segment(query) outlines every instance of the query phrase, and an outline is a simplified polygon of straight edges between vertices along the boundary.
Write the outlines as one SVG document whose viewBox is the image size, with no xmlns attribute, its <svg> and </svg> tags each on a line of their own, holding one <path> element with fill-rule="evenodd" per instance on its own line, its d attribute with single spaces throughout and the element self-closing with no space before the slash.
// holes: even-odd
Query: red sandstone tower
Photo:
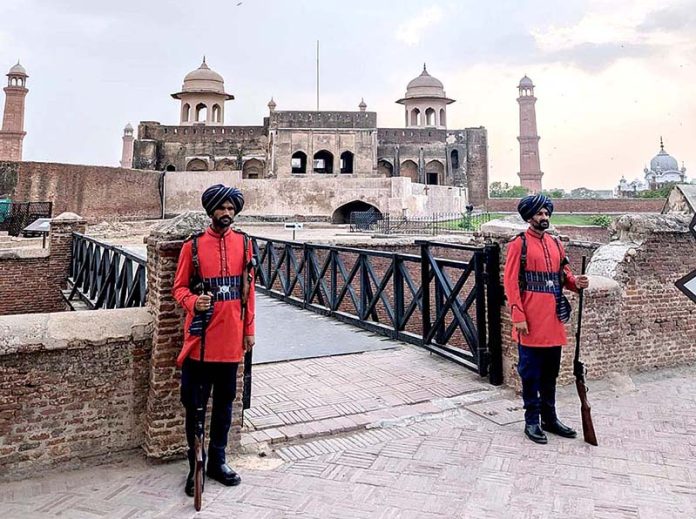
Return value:
<svg viewBox="0 0 696 519">
<path fill-rule="evenodd" d="M 539 193 L 542 189 L 541 181 L 543 174 L 540 169 L 539 148 L 538 142 L 540 138 L 537 133 L 537 128 L 535 108 L 534 86 L 532 80 L 525 75 L 518 84 L 519 96 L 517 100 L 519 104 L 520 132 L 518 139 L 520 146 L 520 168 L 519 175 L 521 186 L 526 188 L 532 193 Z"/>
<path fill-rule="evenodd" d="M 25 97 L 29 90 L 25 86 L 28 75 L 19 62 L 8 71 L 8 85 L 3 89 L 6 95 L 2 129 L 0 133 L 0 160 L 22 161 L 22 145 L 25 134 L 24 127 Z"/>
</svg>

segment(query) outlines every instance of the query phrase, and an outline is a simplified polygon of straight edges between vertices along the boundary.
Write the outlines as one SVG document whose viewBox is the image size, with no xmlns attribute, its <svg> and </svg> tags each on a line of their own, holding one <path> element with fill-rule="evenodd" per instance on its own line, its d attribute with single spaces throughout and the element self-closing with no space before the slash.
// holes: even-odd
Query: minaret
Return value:
<svg viewBox="0 0 696 519">
<path fill-rule="evenodd" d="M 26 86 L 27 72 L 19 62 L 8 71 L 8 85 L 3 89 L 6 94 L 2 128 L 0 132 L 0 160 L 21 161 L 23 140 L 25 135 L 24 126 L 25 98 L 28 92 Z"/>
<path fill-rule="evenodd" d="M 534 86 L 532 80 L 525 75 L 518 84 L 519 96 L 517 100 L 519 104 L 520 134 L 518 138 L 520 145 L 520 168 L 519 175 L 521 186 L 526 188 L 532 193 L 539 193 L 542 189 L 542 178 L 543 174 L 540 169 L 539 148 L 539 137 L 537 133 L 537 128 L 535 108 Z"/>
<path fill-rule="evenodd" d="M 134 141 L 133 130 L 132 124 L 128 123 L 125 127 L 123 131 L 123 136 L 122 157 L 120 162 L 121 168 L 132 168 L 133 164 Z"/>
</svg>

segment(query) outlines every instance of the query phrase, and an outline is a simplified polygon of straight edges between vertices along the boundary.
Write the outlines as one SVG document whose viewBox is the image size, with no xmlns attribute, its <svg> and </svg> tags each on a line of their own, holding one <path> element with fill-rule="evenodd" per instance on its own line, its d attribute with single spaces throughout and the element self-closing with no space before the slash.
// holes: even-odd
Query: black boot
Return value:
<svg viewBox="0 0 696 519">
<path fill-rule="evenodd" d="M 207 472 L 207 476 L 227 486 L 235 486 L 241 484 L 241 477 L 225 463 L 220 464 L 218 463 L 208 463 Z"/>
<path fill-rule="evenodd" d="M 541 428 L 538 424 L 534 424 L 530 425 L 525 425 L 525 435 L 532 441 L 538 444 L 547 444 L 548 440 Z"/>
<path fill-rule="evenodd" d="M 195 477 L 195 452 L 188 451 L 189 471 L 185 485 L 185 493 L 190 497 L 194 497 Z M 203 488 L 204 490 L 205 478 L 205 470 L 203 476 Z M 205 461 L 205 455 L 204 458 Z"/>
<path fill-rule="evenodd" d="M 577 437 L 576 431 L 569 427 L 565 425 L 556 418 L 546 421 L 542 419 L 541 426 L 543 430 L 566 438 L 573 438 Z"/>
</svg>

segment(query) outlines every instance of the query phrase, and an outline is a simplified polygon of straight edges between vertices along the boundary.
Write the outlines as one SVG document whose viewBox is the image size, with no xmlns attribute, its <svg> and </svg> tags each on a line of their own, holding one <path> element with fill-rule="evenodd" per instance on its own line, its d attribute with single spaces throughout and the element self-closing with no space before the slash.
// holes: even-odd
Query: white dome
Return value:
<svg viewBox="0 0 696 519">
<path fill-rule="evenodd" d="M 204 58 L 202 63 L 199 68 L 187 73 L 184 79 L 181 92 L 171 95 L 176 98 L 180 98 L 181 94 L 192 93 L 211 93 L 223 95 L 232 100 L 233 96 L 225 93 L 224 84 L 224 80 L 222 76 L 208 67 Z"/>
<path fill-rule="evenodd" d="M 28 77 L 25 68 L 21 65 L 19 61 L 14 66 L 9 69 L 8 75 L 19 75 L 23 76 Z"/>
</svg>

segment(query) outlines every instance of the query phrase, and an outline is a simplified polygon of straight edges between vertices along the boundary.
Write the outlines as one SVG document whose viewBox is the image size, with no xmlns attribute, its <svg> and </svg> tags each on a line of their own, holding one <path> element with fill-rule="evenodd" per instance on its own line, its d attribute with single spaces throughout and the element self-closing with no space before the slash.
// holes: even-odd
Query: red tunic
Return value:
<svg viewBox="0 0 696 519">
<path fill-rule="evenodd" d="M 520 293 L 519 284 L 519 277 L 522 242 L 521 237 L 516 237 L 508 245 L 504 276 L 504 286 L 513 323 L 527 322 L 529 333 L 521 335 L 513 326 L 512 335 L 513 340 L 525 346 L 544 347 L 567 345 L 565 326 L 558 318 L 556 312 L 556 302 L 554 294 L 528 291 Z M 559 241 L 560 251 L 553 237 L 544 232 L 541 236 L 529 228 L 525 233 L 527 245 L 526 271 L 558 273 L 560 269 L 560 262 L 565 256 L 564 246 Z M 577 291 L 575 278 L 567 264 L 564 268 L 566 276 L 565 288 Z"/>
<path fill-rule="evenodd" d="M 241 300 L 238 296 L 232 300 L 215 300 L 213 314 L 206 328 L 205 362 L 240 362 L 243 356 L 243 336 L 253 336 L 255 332 L 255 288 L 252 280 L 246 311 L 244 324 L 241 319 Z M 200 268 L 200 274 L 204 279 L 243 276 L 244 265 L 252 258 L 251 240 L 248 244 L 247 261 L 243 261 L 244 235 L 231 229 L 221 235 L 208 228 L 198 239 L 198 253 Z M 194 271 L 192 259 L 192 240 L 187 240 L 181 250 L 173 287 L 173 296 L 186 310 L 184 345 L 177 359 L 177 364 L 180 368 L 187 357 L 200 361 L 200 337 L 189 334 L 189 328 L 194 315 L 194 307 L 198 296 L 190 291 L 189 284 Z M 230 291 L 228 286 L 225 291 Z"/>
</svg>

